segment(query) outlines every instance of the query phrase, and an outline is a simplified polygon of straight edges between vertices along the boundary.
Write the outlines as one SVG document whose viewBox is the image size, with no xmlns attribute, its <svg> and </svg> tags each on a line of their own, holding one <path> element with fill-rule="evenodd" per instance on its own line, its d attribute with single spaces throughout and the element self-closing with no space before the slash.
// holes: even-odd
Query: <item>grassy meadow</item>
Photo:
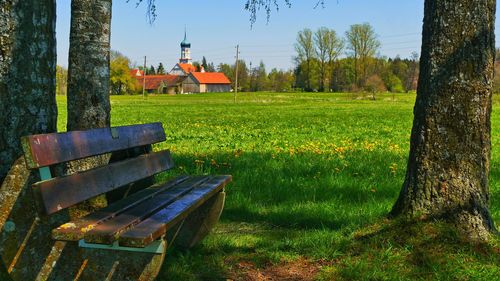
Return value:
<svg viewBox="0 0 500 281">
<path fill-rule="evenodd" d="M 314 93 L 265 93 L 239 94 L 235 104 L 231 93 L 165 96 L 115 96 L 111 97 L 113 126 L 161 121 L 167 133 L 167 141 L 156 147 L 171 149 L 177 168 L 162 178 L 180 174 L 232 174 L 234 182 L 227 187 L 226 205 L 218 227 L 196 248 L 187 252 L 173 250 L 168 253 L 159 280 L 473 280 L 498 280 L 500 273 L 500 241 L 496 237 L 489 244 L 473 245 L 462 242 L 457 234 L 441 222 L 406 225 L 385 218 L 396 199 L 403 181 L 409 145 L 415 94 L 378 95 L 375 101 L 361 95 Z M 496 225 L 500 226 L 500 112 L 500 97 L 495 97 L 492 120 L 492 163 L 491 184 L 492 212 Z M 64 97 L 59 97 L 59 130 L 65 130 L 66 109 Z"/>
</svg>

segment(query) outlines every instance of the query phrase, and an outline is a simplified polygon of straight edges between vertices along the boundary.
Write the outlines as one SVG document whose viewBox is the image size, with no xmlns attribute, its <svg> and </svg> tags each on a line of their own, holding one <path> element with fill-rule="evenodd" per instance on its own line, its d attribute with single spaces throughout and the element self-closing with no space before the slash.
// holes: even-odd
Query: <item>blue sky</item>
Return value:
<svg viewBox="0 0 500 281">
<path fill-rule="evenodd" d="M 326 7 L 314 9 L 315 1 L 293 0 L 291 9 L 284 6 L 277 12 L 273 12 L 268 24 L 264 12 L 260 13 L 256 23 L 251 29 L 248 12 L 244 8 L 245 0 L 156 0 L 158 18 L 151 26 L 146 19 L 146 8 L 144 4 L 136 7 L 135 0 L 113 0 L 111 48 L 119 51 L 130 58 L 133 63 L 141 65 L 145 54 L 148 58 L 148 65 L 157 66 L 161 61 L 168 70 L 177 62 L 180 55 L 179 45 L 183 38 L 184 26 L 187 25 L 188 39 L 192 45 L 192 59 L 201 61 L 203 56 L 216 64 L 223 62 L 234 63 L 235 47 L 239 43 L 242 58 L 256 66 L 263 59 L 268 70 L 272 68 L 287 69 L 293 67 L 292 58 L 295 54 L 293 46 L 298 31 L 306 27 L 314 30 L 322 26 L 335 29 L 342 37 L 351 24 L 368 22 L 373 26 L 382 44 L 379 55 L 391 57 L 398 55 L 408 58 L 413 51 L 420 52 L 420 45 L 423 14 L 423 0 L 326 0 Z M 69 42 L 70 12 L 70 0 L 57 0 L 57 26 L 58 64 L 66 67 Z"/>
</svg>

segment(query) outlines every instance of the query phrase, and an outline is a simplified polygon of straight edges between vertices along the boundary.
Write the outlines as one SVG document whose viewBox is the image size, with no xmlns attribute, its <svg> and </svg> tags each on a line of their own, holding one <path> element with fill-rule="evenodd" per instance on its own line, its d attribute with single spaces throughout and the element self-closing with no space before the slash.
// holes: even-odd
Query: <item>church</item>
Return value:
<svg viewBox="0 0 500 281">
<path fill-rule="evenodd" d="M 191 51 L 191 45 L 187 39 L 187 34 L 185 30 L 184 39 L 180 44 L 181 50 L 181 56 L 178 62 L 167 75 L 144 75 L 144 72 L 135 69 L 131 71 L 131 75 L 138 81 L 138 83 L 145 86 L 145 90 L 149 93 L 169 93 L 167 94 L 189 93 L 231 92 L 231 82 L 223 73 L 217 72 L 205 72 L 204 68 L 198 69 L 192 64 Z"/>
</svg>

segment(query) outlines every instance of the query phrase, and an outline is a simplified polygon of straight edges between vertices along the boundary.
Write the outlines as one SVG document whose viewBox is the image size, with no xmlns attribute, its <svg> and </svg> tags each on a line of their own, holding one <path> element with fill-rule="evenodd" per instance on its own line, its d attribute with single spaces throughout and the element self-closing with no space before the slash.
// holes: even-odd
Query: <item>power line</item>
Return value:
<svg viewBox="0 0 500 281">
<path fill-rule="evenodd" d="M 408 49 L 418 49 L 418 50 L 422 47 L 418 46 L 410 46 L 408 47 L 403 47 L 395 48 L 385 49 L 381 49 L 381 51 L 389 51 L 393 50 Z"/>
<path fill-rule="evenodd" d="M 419 32 L 417 33 L 409 33 L 403 34 L 387 35 L 379 36 L 379 38 L 389 38 L 400 37 L 404 37 L 414 35 L 421 35 L 421 33 Z"/>
<path fill-rule="evenodd" d="M 145 78 L 147 73 L 146 72 L 146 56 L 144 56 L 144 61 L 143 76 L 143 89 L 142 93 L 143 95 L 143 99 L 145 96 L 145 82 L 146 78 Z"/>
<path fill-rule="evenodd" d="M 385 46 L 396 45 L 404 44 L 413 43 L 418 43 L 422 41 L 419 40 L 414 40 L 410 41 L 408 41 L 396 42 L 384 43 L 381 45 Z"/>
</svg>

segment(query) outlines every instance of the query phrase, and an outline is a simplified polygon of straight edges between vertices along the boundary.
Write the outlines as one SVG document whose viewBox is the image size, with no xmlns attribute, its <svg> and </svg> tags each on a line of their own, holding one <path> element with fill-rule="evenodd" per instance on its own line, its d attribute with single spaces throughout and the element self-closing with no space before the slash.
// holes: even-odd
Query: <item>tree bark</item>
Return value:
<svg viewBox="0 0 500 281">
<path fill-rule="evenodd" d="M 112 4 L 112 0 L 71 0 L 71 19 L 68 76 L 68 95 L 67 100 L 68 110 L 67 131 L 106 127 L 110 127 L 110 35 Z M 89 169 L 107 164 L 111 155 L 103 155 L 71 162 L 66 165 L 64 173 L 68 174 Z M 106 195 L 100 195 L 70 209 L 70 217 L 74 220 L 107 205 Z"/>
<path fill-rule="evenodd" d="M 0 143 L 0 182 L 2 182 L 12 164 L 22 153 L 20 142 L 20 136 L 57 131 L 57 110 L 55 98 L 56 71 L 55 4 L 56 0 L 0 0 L 0 124 L 1 128 Z"/>
<path fill-rule="evenodd" d="M 109 99 L 110 85 L 110 36 L 112 4 L 112 0 L 72 0 L 71 7 L 71 21 L 68 78 L 68 117 L 67 130 L 80 130 L 110 126 L 110 103 Z"/>
<path fill-rule="evenodd" d="M 426 0 L 425 4 L 422 47 L 419 82 L 415 107 L 410 152 L 406 176 L 400 195 L 391 213 L 417 219 L 434 218 L 445 219 L 455 224 L 471 240 L 486 240 L 495 229 L 489 210 L 489 180 L 491 143 L 490 134 L 491 97 L 495 55 L 495 43 L 494 30 L 496 0 Z"/>
</svg>

